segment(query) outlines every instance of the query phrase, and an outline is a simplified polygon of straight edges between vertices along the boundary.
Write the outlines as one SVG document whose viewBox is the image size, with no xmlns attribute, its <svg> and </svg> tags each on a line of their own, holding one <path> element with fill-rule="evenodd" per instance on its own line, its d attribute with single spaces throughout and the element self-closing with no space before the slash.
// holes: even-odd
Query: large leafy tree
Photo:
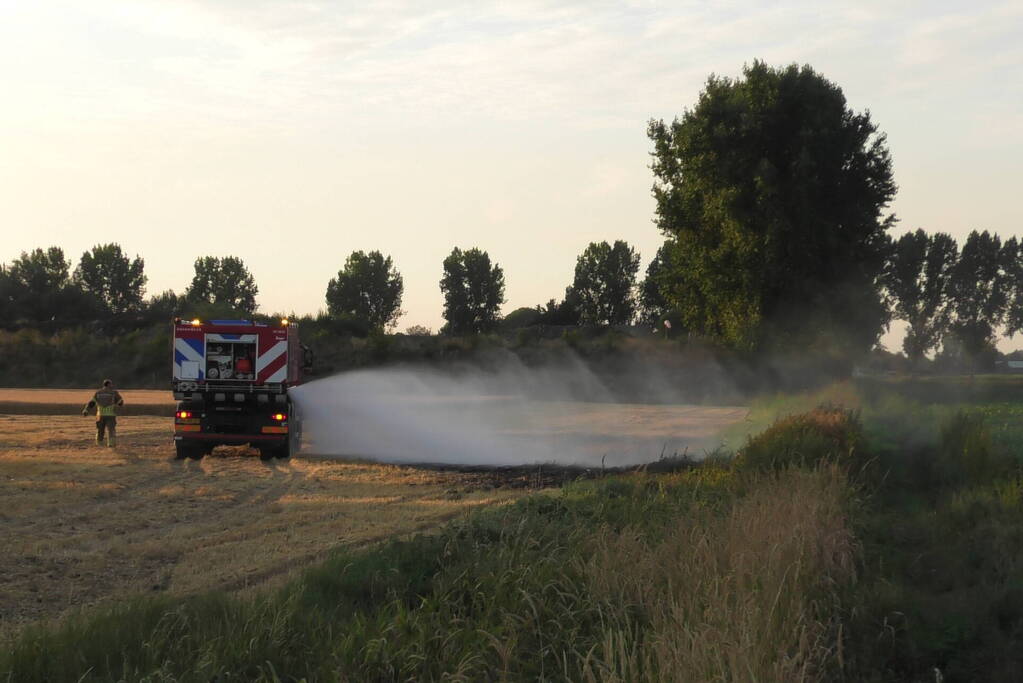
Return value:
<svg viewBox="0 0 1023 683">
<path fill-rule="evenodd" d="M 98 307 L 73 284 L 70 277 L 70 262 L 65 258 L 63 250 L 58 247 L 51 247 L 45 250 L 39 248 L 21 254 L 19 258 L 14 260 L 6 270 L 4 285 L 10 313 L 15 319 L 48 324 L 58 327 L 93 319 L 99 312 Z"/>
<path fill-rule="evenodd" d="M 671 272 L 670 261 L 671 245 L 670 240 L 659 248 L 654 258 L 648 266 L 646 272 L 646 276 L 639 286 L 639 298 L 640 318 L 644 324 L 658 324 L 670 315 L 671 308 L 664 293 L 667 279 L 670 284 Z"/>
<path fill-rule="evenodd" d="M 440 287 L 445 299 L 443 315 L 446 321 L 445 331 L 451 334 L 470 334 L 492 331 L 497 325 L 500 307 L 504 302 L 505 281 L 503 270 L 496 263 L 492 264 L 488 253 L 475 248 L 463 251 L 456 247 L 443 262 L 443 276 Z"/>
<path fill-rule="evenodd" d="M 403 291 L 403 279 L 394 266 L 390 257 L 385 257 L 378 251 L 365 252 L 356 250 L 348 258 L 336 277 L 329 281 L 326 293 L 326 300 L 330 314 L 336 316 L 346 315 L 365 322 L 373 329 L 381 330 L 395 326 L 402 313 L 400 309 Z"/>
<path fill-rule="evenodd" d="M 671 275 L 662 291 L 669 304 L 680 312 L 687 327 L 736 348 L 805 348 L 817 345 L 853 352 L 867 351 L 878 339 L 888 320 L 878 286 L 888 243 L 886 231 L 895 218 L 882 215 L 896 191 L 887 144 L 868 114 L 851 112 L 840 88 L 809 67 L 792 66 L 776 69 L 756 61 L 736 80 L 711 75 L 695 107 L 670 123 L 651 121 L 647 132 L 654 145 L 652 168 L 658 225 L 671 241 Z"/>
<path fill-rule="evenodd" d="M 5 264 L 0 263 L 0 325 L 7 325 L 16 320 L 18 315 L 17 305 L 18 301 L 16 287 Z"/>
<path fill-rule="evenodd" d="M 948 328 L 952 311 L 950 306 L 951 278 L 957 262 L 958 248 L 953 238 L 945 233 L 928 234 L 919 229 L 901 237 L 894 245 L 884 278 L 885 287 L 892 301 L 895 317 L 907 322 L 909 326 L 903 342 L 903 348 L 908 358 L 918 361 L 940 343 Z"/>
<path fill-rule="evenodd" d="M 579 297 L 572 286 L 568 286 L 565 291 L 565 296 L 560 302 L 555 299 L 550 299 L 544 307 L 538 305 L 536 309 L 540 315 L 537 322 L 542 325 L 567 326 L 574 326 L 579 325 L 581 321 Z"/>
<path fill-rule="evenodd" d="M 69 275 L 70 261 L 65 258 L 63 250 L 58 247 L 51 247 L 45 250 L 38 248 L 30 252 L 22 252 L 19 258 L 10 263 L 9 273 L 11 280 L 28 294 L 38 296 L 51 294 L 65 288 L 70 282 Z"/>
<path fill-rule="evenodd" d="M 963 352 L 969 359 L 976 359 L 993 347 L 995 330 L 1003 321 L 1009 301 L 1008 296 L 1010 291 L 1005 264 L 1007 259 L 999 237 L 986 231 L 979 233 L 973 230 L 963 245 L 959 258 L 949 274 L 949 295 L 952 314 L 950 329 Z"/>
<path fill-rule="evenodd" d="M 85 293 L 94 297 L 107 313 L 117 315 L 141 309 L 147 278 L 144 273 L 144 260 L 138 256 L 133 259 L 129 259 L 118 244 L 113 243 L 96 246 L 83 254 L 73 276 L 74 281 Z"/>
<path fill-rule="evenodd" d="M 1023 245 L 1016 237 L 1012 237 L 1003 244 L 1002 253 L 1002 267 L 1006 282 L 1006 294 L 1007 300 L 1004 321 L 1006 334 L 1010 337 L 1023 330 Z"/>
<path fill-rule="evenodd" d="M 189 301 L 206 303 L 251 315 L 256 309 L 255 297 L 259 293 L 254 278 L 241 259 L 231 256 L 221 258 L 209 256 L 196 258 L 194 265 L 195 274 L 185 295 Z"/>
<path fill-rule="evenodd" d="M 592 324 L 620 325 L 631 323 L 636 311 L 636 277 L 639 267 L 639 255 L 625 241 L 617 240 L 611 245 L 605 241 L 590 244 L 577 259 L 572 289 L 578 297 L 581 320 L 585 323 Z"/>
</svg>

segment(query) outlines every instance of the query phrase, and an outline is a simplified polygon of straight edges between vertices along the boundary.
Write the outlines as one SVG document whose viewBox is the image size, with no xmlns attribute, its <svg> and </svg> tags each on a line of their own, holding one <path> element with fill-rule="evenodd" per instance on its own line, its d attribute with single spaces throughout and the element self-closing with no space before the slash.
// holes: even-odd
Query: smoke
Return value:
<svg viewBox="0 0 1023 683">
<path fill-rule="evenodd" d="M 528 367 L 510 353 L 485 367 L 463 366 L 442 368 L 406 367 L 353 371 L 314 381 L 295 389 L 292 396 L 303 424 L 303 452 L 319 455 L 357 457 L 397 463 L 440 463 L 464 465 L 512 465 L 551 463 L 609 467 L 642 463 L 685 452 L 694 457 L 719 444 L 714 439 L 719 428 L 746 416 L 743 408 L 712 408 L 671 404 L 682 392 L 672 390 L 660 372 L 634 369 L 629 374 L 634 384 L 647 381 L 654 404 L 625 403 L 593 371 L 572 354 L 540 367 Z"/>
</svg>

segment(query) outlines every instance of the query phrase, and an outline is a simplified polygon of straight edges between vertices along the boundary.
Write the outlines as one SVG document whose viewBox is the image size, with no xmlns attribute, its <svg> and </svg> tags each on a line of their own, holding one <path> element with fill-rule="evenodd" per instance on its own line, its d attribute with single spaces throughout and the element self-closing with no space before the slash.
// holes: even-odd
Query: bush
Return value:
<svg viewBox="0 0 1023 683">
<path fill-rule="evenodd" d="M 812 467 L 824 462 L 837 462 L 858 473 L 866 463 L 864 435 L 858 412 L 829 407 L 820 407 L 812 411 L 789 416 L 778 420 L 761 434 L 750 438 L 737 455 L 736 464 L 738 469 L 746 471 L 760 471 L 779 470 L 791 467 Z"/>
<path fill-rule="evenodd" d="M 367 348 L 372 359 L 377 362 L 385 362 L 390 356 L 393 344 L 393 337 L 378 331 L 373 331 L 367 338 Z"/>
<path fill-rule="evenodd" d="M 513 311 L 503 318 L 498 324 L 498 329 L 504 332 L 509 332 L 537 325 L 541 322 L 542 312 L 536 308 L 522 307 Z"/>
<path fill-rule="evenodd" d="M 321 316 L 316 320 L 316 324 L 327 330 L 335 337 L 343 337 L 348 336 L 365 338 L 371 334 L 371 326 L 365 321 L 350 315 L 344 314 L 340 314 L 335 316 Z"/>
<path fill-rule="evenodd" d="M 939 444 L 935 454 L 934 472 L 937 485 L 985 484 L 1009 473 L 1013 463 L 1010 459 L 994 447 L 991 432 L 982 414 L 959 411 L 946 420 L 941 427 Z"/>
<path fill-rule="evenodd" d="M 582 342 L 582 336 L 580 331 L 576 329 L 564 331 L 562 337 L 563 340 L 568 347 L 574 349 L 578 349 Z"/>
<path fill-rule="evenodd" d="M 527 327 L 516 330 L 515 335 L 514 347 L 517 348 L 538 344 L 542 338 L 540 329 L 536 327 Z"/>
</svg>

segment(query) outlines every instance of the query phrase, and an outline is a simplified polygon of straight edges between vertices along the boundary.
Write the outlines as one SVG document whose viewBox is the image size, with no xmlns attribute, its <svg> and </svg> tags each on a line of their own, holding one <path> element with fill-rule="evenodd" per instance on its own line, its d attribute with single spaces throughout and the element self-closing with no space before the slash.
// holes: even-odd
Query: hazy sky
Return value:
<svg viewBox="0 0 1023 683">
<path fill-rule="evenodd" d="M 0 226 L 0 261 L 10 261 L 25 250 L 59 244 L 74 261 L 94 244 L 114 241 L 145 258 L 149 294 L 186 288 L 198 255 L 238 255 L 257 277 L 261 310 L 314 312 L 324 307 L 324 288 L 351 251 L 377 249 L 392 256 L 406 283 L 401 329 L 414 324 L 441 325 L 440 265 L 453 246 L 484 248 L 506 270 L 506 312 L 561 296 L 571 280 L 576 257 L 590 241 L 625 239 L 642 252 L 644 269 L 663 239 L 654 226 L 646 124 L 650 118 L 672 118 L 694 103 L 709 73 L 735 76 L 756 57 L 775 65 L 806 62 L 842 87 L 853 110 L 868 110 L 889 139 L 900 191 L 893 208 L 901 220 L 897 233 L 921 227 L 962 237 L 972 229 L 990 229 L 1006 237 L 1023 231 L 1019 186 L 1023 175 L 1023 2 L 745 2 L 323 2 L 103 0 L 64 2 L 0 0 Z"/>
</svg>

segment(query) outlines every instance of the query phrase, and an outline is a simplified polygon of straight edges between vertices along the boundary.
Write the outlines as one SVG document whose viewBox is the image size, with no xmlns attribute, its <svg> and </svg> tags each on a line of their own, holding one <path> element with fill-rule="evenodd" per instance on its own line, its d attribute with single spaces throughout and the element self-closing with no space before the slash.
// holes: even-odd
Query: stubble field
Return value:
<svg viewBox="0 0 1023 683">
<path fill-rule="evenodd" d="M 339 547 L 358 547 L 398 536 L 430 531 L 478 506 L 505 504 L 531 490 L 559 484 L 579 472 L 531 468 L 468 468 L 406 467 L 304 454 L 289 460 L 261 461 L 254 450 L 221 448 L 200 461 L 174 459 L 168 391 L 124 391 L 126 402 L 137 414 L 118 419 L 118 448 L 93 445 L 94 421 L 79 414 L 91 391 L 0 390 L 0 402 L 0 534 L 6 550 L 0 554 L 0 637 L 9 637 L 28 623 L 59 618 L 70 610 L 143 593 L 193 594 L 215 589 L 237 591 L 277 584 Z M 630 409 L 596 405 L 578 412 L 571 424 L 550 424 L 549 430 L 592 430 L 594 439 L 607 438 L 608 421 L 635 422 L 661 439 L 660 430 L 682 430 L 686 421 L 699 432 L 743 417 L 744 410 L 711 414 L 681 407 L 676 411 L 635 406 Z"/>
<path fill-rule="evenodd" d="M 0 560 L 0 629 L 5 635 L 29 622 L 59 616 L 68 610 L 142 592 L 196 593 L 212 589 L 240 590 L 277 581 L 340 545 L 357 546 L 403 534 L 428 530 L 479 505 L 498 504 L 522 495 L 522 488 L 470 474 L 306 458 L 265 462 L 244 449 L 221 449 L 201 461 L 174 460 L 167 417 L 130 417 L 119 419 L 120 445 L 115 449 L 91 445 L 93 420 L 77 416 L 0 415 L 0 536 L 6 544 Z"/>
</svg>

